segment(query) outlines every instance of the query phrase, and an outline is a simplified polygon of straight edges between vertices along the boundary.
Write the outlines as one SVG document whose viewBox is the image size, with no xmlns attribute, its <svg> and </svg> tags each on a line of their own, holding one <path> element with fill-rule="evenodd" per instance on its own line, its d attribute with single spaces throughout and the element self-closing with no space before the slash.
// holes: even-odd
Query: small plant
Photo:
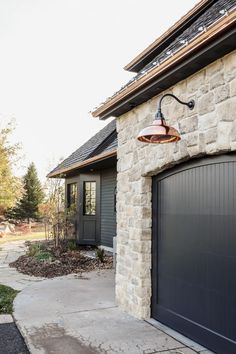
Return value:
<svg viewBox="0 0 236 354">
<path fill-rule="evenodd" d="M 29 247 L 27 254 L 29 256 L 34 258 L 38 261 L 51 261 L 53 258 L 52 254 L 46 250 L 46 249 L 45 245 L 41 244 L 30 244 Z"/>
<path fill-rule="evenodd" d="M 96 256 L 100 261 L 100 262 L 104 263 L 105 251 L 104 249 L 100 248 L 99 247 L 96 251 Z"/>
<path fill-rule="evenodd" d="M 51 261 L 52 259 L 53 258 L 51 253 L 49 252 L 40 251 L 39 253 L 34 256 L 37 261 Z"/>
<path fill-rule="evenodd" d="M 68 242 L 67 246 L 68 250 L 73 251 L 77 249 L 77 245 L 75 240 L 72 240 L 68 241 Z"/>
<path fill-rule="evenodd" d="M 42 262 L 49 261 L 50 263 L 53 259 L 54 258 L 50 252 L 42 252 L 38 253 L 35 257 L 36 260 L 37 258 L 37 261 Z"/>
<path fill-rule="evenodd" d="M 27 252 L 27 255 L 31 257 L 35 257 L 41 250 L 40 245 L 38 244 L 30 244 Z"/>
</svg>

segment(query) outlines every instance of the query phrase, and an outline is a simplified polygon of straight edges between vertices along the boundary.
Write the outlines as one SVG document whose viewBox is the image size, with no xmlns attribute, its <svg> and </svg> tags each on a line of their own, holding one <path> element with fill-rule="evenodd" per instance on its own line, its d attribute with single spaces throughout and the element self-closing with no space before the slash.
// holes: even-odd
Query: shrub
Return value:
<svg viewBox="0 0 236 354">
<path fill-rule="evenodd" d="M 34 257 L 40 252 L 41 248 L 40 250 L 40 245 L 38 244 L 30 244 L 27 252 L 27 255 L 31 257 Z"/>
<path fill-rule="evenodd" d="M 96 251 L 96 256 L 100 261 L 100 262 L 104 263 L 105 251 L 104 249 L 98 248 Z"/>
<path fill-rule="evenodd" d="M 46 250 L 46 246 L 43 244 L 30 244 L 27 254 L 28 256 L 33 257 L 38 261 L 51 261 L 53 258 L 52 254 Z"/>
<path fill-rule="evenodd" d="M 77 249 L 77 245 L 75 240 L 72 240 L 68 241 L 68 242 L 67 246 L 68 250 L 73 251 Z"/>
</svg>

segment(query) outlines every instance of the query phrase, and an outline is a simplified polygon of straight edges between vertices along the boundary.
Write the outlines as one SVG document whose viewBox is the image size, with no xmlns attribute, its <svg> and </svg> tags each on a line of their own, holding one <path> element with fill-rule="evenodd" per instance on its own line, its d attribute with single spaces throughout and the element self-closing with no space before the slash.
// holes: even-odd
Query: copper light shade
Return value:
<svg viewBox="0 0 236 354">
<path fill-rule="evenodd" d="M 159 144 L 166 143 L 175 142 L 181 140 L 180 135 L 178 131 L 174 128 L 167 125 L 165 119 L 155 119 L 151 125 L 145 128 L 139 133 L 138 138 L 139 141 L 149 143 L 161 143 Z"/>
<path fill-rule="evenodd" d="M 158 111 L 155 116 L 155 119 L 151 125 L 143 129 L 139 134 L 137 138 L 139 141 L 148 143 L 161 144 L 165 143 L 176 142 L 180 140 L 181 138 L 179 132 L 174 128 L 167 125 L 163 115 L 161 111 L 161 103 L 164 97 L 169 96 L 174 98 L 180 103 L 185 105 L 189 107 L 189 109 L 193 109 L 194 107 L 194 101 L 192 100 L 188 102 L 184 102 L 180 100 L 175 96 L 171 94 L 166 94 L 160 99 L 159 104 Z"/>
</svg>

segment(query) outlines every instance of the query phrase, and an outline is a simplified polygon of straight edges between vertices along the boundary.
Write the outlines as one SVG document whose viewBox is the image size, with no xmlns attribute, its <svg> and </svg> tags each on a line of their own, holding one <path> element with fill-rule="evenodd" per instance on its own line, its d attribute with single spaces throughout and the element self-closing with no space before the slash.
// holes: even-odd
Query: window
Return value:
<svg viewBox="0 0 236 354">
<path fill-rule="evenodd" d="M 67 185 L 67 207 L 70 208 L 74 206 L 76 206 L 77 196 L 77 185 L 76 183 L 72 183 Z"/>
<path fill-rule="evenodd" d="M 84 182 L 84 215 L 96 215 L 96 182 Z"/>
</svg>

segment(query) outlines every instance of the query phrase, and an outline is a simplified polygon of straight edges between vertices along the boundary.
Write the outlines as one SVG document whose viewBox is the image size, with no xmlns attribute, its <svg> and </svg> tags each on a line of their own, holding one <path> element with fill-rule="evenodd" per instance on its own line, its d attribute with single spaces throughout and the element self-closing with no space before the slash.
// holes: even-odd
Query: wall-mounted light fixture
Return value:
<svg viewBox="0 0 236 354">
<path fill-rule="evenodd" d="M 174 128 L 167 125 L 161 110 L 161 104 L 163 99 L 168 96 L 173 98 L 177 100 L 180 104 L 186 105 L 188 108 L 192 110 L 194 108 L 195 104 L 194 100 L 190 100 L 189 102 L 184 102 L 177 98 L 175 95 L 166 93 L 162 96 L 159 102 L 158 106 L 158 110 L 156 114 L 155 115 L 155 119 L 151 125 L 145 128 L 139 133 L 138 138 L 139 141 L 149 143 L 166 143 L 179 141 L 181 139 L 180 136 L 179 132 Z"/>
</svg>

